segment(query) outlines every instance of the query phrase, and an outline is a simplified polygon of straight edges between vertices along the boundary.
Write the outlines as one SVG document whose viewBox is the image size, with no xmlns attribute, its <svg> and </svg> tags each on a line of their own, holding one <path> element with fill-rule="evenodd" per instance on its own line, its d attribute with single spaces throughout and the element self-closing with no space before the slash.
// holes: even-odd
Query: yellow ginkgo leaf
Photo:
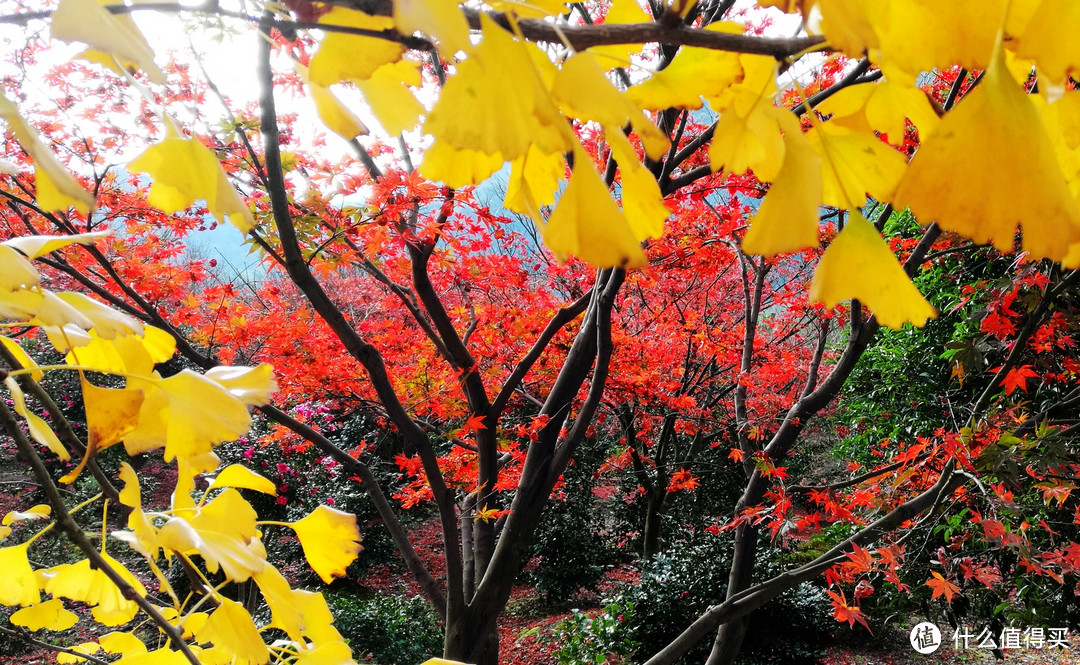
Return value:
<svg viewBox="0 0 1080 665">
<path fill-rule="evenodd" d="M 51 16 L 50 31 L 53 38 L 68 42 L 78 41 L 115 56 L 122 61 L 128 60 L 136 63 L 154 83 L 165 83 L 165 76 L 154 62 L 154 54 L 148 42 L 128 15 L 113 15 L 96 0 L 62 0 Z"/>
<path fill-rule="evenodd" d="M 311 82 L 326 87 L 344 81 L 369 78 L 382 65 L 399 60 L 405 49 L 401 44 L 389 40 L 337 32 L 328 32 L 309 62 Z M 390 17 L 369 15 L 362 12 L 340 7 L 335 7 L 319 19 L 319 23 L 375 31 L 388 30 L 394 28 L 394 22 Z"/>
<path fill-rule="evenodd" d="M 322 593 L 295 589 L 292 591 L 293 605 L 302 613 L 304 626 L 303 634 L 317 646 L 340 641 L 342 636 L 333 625 L 333 617 Z"/>
<path fill-rule="evenodd" d="M 160 556 L 160 545 L 158 544 L 157 531 L 150 520 L 140 507 L 136 506 L 129 515 L 127 523 L 130 531 L 113 531 L 110 535 L 129 544 L 131 548 L 138 552 L 148 559 L 149 564 L 157 577 L 161 579 L 153 562 Z M 124 493 L 133 486 L 130 482 L 121 493 L 121 502 L 131 500 L 125 497 Z M 163 590 L 169 587 L 167 580 L 162 586 Z"/>
<path fill-rule="evenodd" d="M 89 48 L 76 55 L 76 58 L 84 60 L 98 64 L 113 72 L 119 76 L 124 77 L 126 73 L 134 74 L 139 69 L 138 65 L 135 61 L 128 59 L 120 59 L 113 55 L 97 49 Z"/>
<path fill-rule="evenodd" d="M 830 309 L 842 301 L 857 299 L 870 308 L 882 325 L 898 330 L 906 322 L 922 328 L 928 318 L 936 317 L 936 311 L 924 298 L 908 277 L 878 231 L 856 211 L 850 211 L 846 226 L 827 249 L 816 270 L 809 291 L 809 302 L 820 302 Z"/>
<path fill-rule="evenodd" d="M 1018 56 L 1035 60 L 1040 74 L 1044 74 L 1051 80 L 1061 84 L 1069 76 L 1076 76 L 1080 71 L 1080 54 L 1076 48 L 1074 28 L 1080 21 L 1080 4 L 1072 0 L 1042 0 L 1031 17 L 1019 41 L 1017 52 Z"/>
<path fill-rule="evenodd" d="M 196 553 L 203 557 L 210 572 L 216 573 L 219 568 L 223 570 L 227 578 L 234 581 L 243 581 L 262 570 L 266 566 L 265 553 L 258 541 L 255 512 L 235 489 L 228 488 L 212 501 L 199 509 L 194 516 L 173 517 L 158 530 L 156 544 L 161 547 L 187 554 Z"/>
<path fill-rule="evenodd" d="M 14 379 L 9 376 L 4 382 L 12 396 L 13 403 L 16 413 L 26 419 L 28 430 L 32 438 L 40 444 L 45 446 L 62 460 L 70 459 L 70 454 L 44 419 L 27 409 L 23 392 Z"/>
<path fill-rule="evenodd" d="M 40 277 L 36 269 L 21 253 L 5 244 L 0 244 L 0 291 L 12 291 L 35 286 L 40 282 Z"/>
<path fill-rule="evenodd" d="M 18 365 L 15 369 L 21 368 L 28 369 L 39 366 L 23 349 L 22 345 L 10 338 L 0 335 L 0 342 L 9 353 L 15 356 L 15 361 Z M 39 381 L 45 378 L 45 373 L 39 369 L 30 372 L 30 376 L 34 381 Z"/>
<path fill-rule="evenodd" d="M 1020 85 L 1010 76 L 1000 52 L 986 71 L 982 82 L 943 118 L 939 126 L 918 150 L 898 187 L 894 201 L 898 208 L 910 207 L 923 224 L 935 221 L 944 229 L 960 233 L 978 243 L 991 243 L 1001 251 L 1011 251 L 1018 223 L 1023 235 L 1023 248 L 1035 258 L 1063 259 L 1070 244 L 1080 241 L 1080 211 L 1070 192 L 1038 112 Z M 961 172 L 968 186 L 961 196 L 946 180 Z"/>
<path fill-rule="evenodd" d="M 62 248 L 75 244 L 91 245 L 97 240 L 111 235 L 111 230 L 104 230 L 95 232 L 59 236 L 37 235 L 19 236 L 5 240 L 2 244 L 17 250 L 30 259 L 35 259 Z"/>
<path fill-rule="evenodd" d="M 95 330 L 88 331 L 91 341 L 85 345 L 71 351 L 65 358 L 65 363 L 92 366 L 102 371 L 148 377 L 152 375 L 154 365 L 170 359 L 175 353 L 175 341 L 169 333 L 152 326 L 144 326 L 143 336 L 129 335 L 110 340 L 101 339 Z"/>
<path fill-rule="evenodd" d="M 821 13 L 821 28 L 831 45 L 850 57 L 859 58 L 867 51 L 878 47 L 878 39 L 871 19 L 877 18 L 874 13 L 874 4 L 865 0 L 816 0 Z"/>
<path fill-rule="evenodd" d="M 0 605 L 11 606 L 31 606 L 37 604 L 40 600 L 39 588 L 37 583 L 37 579 L 27 557 L 28 542 L 17 546 L 0 548 L 0 570 L 4 571 L 4 583 L 0 585 Z"/>
<path fill-rule="evenodd" d="M 571 56 L 553 77 L 552 93 L 566 115 L 583 120 L 596 121 L 609 131 L 623 128 L 629 123 L 644 138 L 650 139 L 645 145 L 650 157 L 656 159 L 663 155 L 669 145 L 667 139 L 643 114 L 642 109 L 625 94 L 614 87 L 608 79 L 596 56 L 588 51 Z"/>
<path fill-rule="evenodd" d="M 880 45 L 880 63 L 888 78 L 911 80 L 921 72 L 958 64 L 970 70 L 985 68 L 993 56 L 996 37 L 1005 17 L 1005 7 L 1010 0 L 953 0 L 943 3 L 932 0 L 905 0 L 888 3 L 876 10 L 871 2 L 866 5 L 868 11 L 875 11 L 874 21 Z"/>
<path fill-rule="evenodd" d="M 124 632 L 114 631 L 100 637 L 98 641 L 104 651 L 114 654 L 118 654 L 125 656 L 142 654 L 147 652 L 146 645 L 133 634 L 129 632 Z"/>
<path fill-rule="evenodd" d="M 394 3 L 393 17 L 399 31 L 406 34 L 419 32 L 435 37 L 438 50 L 443 59 L 450 60 L 458 51 L 468 51 L 471 45 L 469 39 L 469 27 L 457 0 L 399 0 Z"/>
<path fill-rule="evenodd" d="M 85 378 L 81 380 L 83 400 L 86 407 L 88 438 L 88 446 L 98 452 L 123 440 L 124 436 L 138 425 L 138 417 L 145 396 L 141 389 L 122 388 L 105 388 L 92 385 Z"/>
<path fill-rule="evenodd" d="M 743 251 L 769 257 L 782 253 L 818 246 L 819 205 L 822 199 L 821 158 L 795 123 L 796 127 L 786 127 L 783 140 L 785 146 L 784 159 L 778 175 L 753 219 L 742 243 Z"/>
<path fill-rule="evenodd" d="M 502 167 L 505 161 L 500 153 L 488 154 L 473 149 L 456 149 L 443 141 L 436 139 L 430 148 L 425 151 L 421 169 L 424 176 L 434 181 L 439 181 L 452 188 L 460 188 L 481 183 Z M 522 161 L 526 158 L 520 157 L 515 162 Z"/>
<path fill-rule="evenodd" d="M 925 140 L 940 121 L 924 92 L 917 88 L 889 81 L 846 87 L 815 108 L 821 113 L 833 116 L 829 123 L 864 132 L 874 130 L 887 134 L 890 143 L 897 145 L 902 144 L 908 119 L 918 128 L 921 140 Z"/>
<path fill-rule="evenodd" d="M 155 381 L 147 391 L 139 413 L 138 425 L 124 437 L 124 445 L 130 455 L 164 446 L 166 462 L 178 457 L 189 457 L 210 452 L 213 445 L 236 438 L 247 432 L 250 425 L 250 415 L 244 403 L 235 397 L 219 383 L 189 370 L 185 370 L 168 378 Z"/>
<path fill-rule="evenodd" d="M 665 222 L 670 213 L 664 202 L 664 197 L 652 173 L 639 161 L 632 145 L 620 129 L 615 128 L 604 133 L 621 172 L 621 185 L 622 211 L 636 239 L 640 241 L 660 236 L 663 232 Z"/>
<path fill-rule="evenodd" d="M 254 219 L 251 212 L 233 187 L 214 153 L 196 139 L 183 139 L 176 135 L 170 122 L 165 122 L 169 128 L 165 140 L 150 147 L 128 165 L 129 170 L 149 174 L 153 181 L 147 202 L 164 212 L 171 213 L 186 209 L 199 200 L 204 200 L 210 213 L 222 221 L 228 220 L 245 234 L 254 226 Z"/>
<path fill-rule="evenodd" d="M 107 626 L 117 626 L 125 624 L 133 618 L 139 609 L 136 603 L 125 598 L 118 587 L 99 569 L 91 568 L 89 559 L 84 559 L 74 564 L 65 564 L 52 568 L 55 573 L 45 584 L 44 588 L 50 595 L 87 603 L 93 607 L 92 611 L 95 619 Z M 106 553 L 100 554 L 107 565 L 115 571 L 141 596 L 145 596 L 146 590 L 140 581 L 125 567 Z"/>
<path fill-rule="evenodd" d="M 178 624 L 182 631 L 185 638 L 193 637 L 202 629 L 209 617 L 206 612 L 189 612 L 183 616 Z"/>
<path fill-rule="evenodd" d="M 750 168 L 761 181 L 773 181 L 777 179 L 784 159 L 785 145 L 778 121 L 778 114 L 790 112 L 772 106 L 770 101 L 741 86 L 736 86 L 728 100 L 730 105 L 721 112 L 709 150 L 710 164 L 714 171 L 723 170 L 732 174 L 741 174 Z"/>
<path fill-rule="evenodd" d="M 353 658 L 349 645 L 343 640 L 325 643 L 308 650 L 301 650 L 296 661 L 296 665 L 351 665 L 356 662 Z"/>
<path fill-rule="evenodd" d="M 70 651 L 74 651 L 88 655 L 93 655 L 102 649 L 96 642 L 86 642 L 72 647 Z M 57 663 L 65 665 L 90 662 L 85 659 L 70 653 L 64 652 L 57 654 Z"/>
<path fill-rule="evenodd" d="M 320 119 L 326 127 L 339 136 L 349 141 L 359 135 L 366 135 L 368 130 L 364 123 L 350 110 L 346 107 L 328 87 L 316 84 L 309 80 L 308 68 L 296 62 L 295 68 L 301 78 L 308 86 L 313 101 Z"/>
<path fill-rule="evenodd" d="M 143 324 L 132 317 L 96 301 L 80 293 L 68 292 L 57 292 L 56 297 L 77 311 L 88 319 L 99 337 L 106 339 L 112 339 L 119 335 L 133 334 L 142 336 L 143 332 Z"/>
<path fill-rule="evenodd" d="M 138 476 L 132 466 L 126 462 L 122 462 L 120 468 L 118 475 L 120 480 L 125 484 L 119 495 L 119 499 L 121 504 L 134 508 L 138 508 L 142 505 L 140 486 Z"/>
<path fill-rule="evenodd" d="M 267 564 L 262 570 L 252 576 L 259 588 L 267 605 L 271 609 L 272 620 L 270 626 L 284 631 L 290 638 L 299 643 L 303 642 L 304 617 L 301 610 L 293 601 L 293 591 L 288 582 L 280 572 L 271 565 Z"/>
<path fill-rule="evenodd" d="M 424 125 L 424 130 L 453 148 L 476 150 L 489 155 L 500 154 L 504 160 L 511 161 L 527 154 L 529 147 L 535 144 L 543 153 L 568 152 L 573 144 L 572 132 L 539 78 L 528 47 L 493 22 L 485 13 L 481 17 L 483 38 L 446 84 Z"/>
<path fill-rule="evenodd" d="M 543 230 L 544 241 L 558 259 L 563 260 L 570 254 L 596 267 L 619 267 L 638 268 L 647 266 L 647 259 L 628 221 L 612 199 L 606 186 L 585 152 L 579 148 L 575 153 L 574 168 L 566 188 Z"/>
<path fill-rule="evenodd" d="M 250 489 L 272 495 L 276 495 L 276 485 L 268 479 L 239 464 L 232 464 L 222 470 L 212 481 L 208 489 L 220 487 L 228 487 Z"/>
<path fill-rule="evenodd" d="M 433 658 L 424 662 L 422 665 L 468 665 L 459 661 L 455 661 L 442 658 Z"/>
<path fill-rule="evenodd" d="M 421 81 L 419 63 L 409 60 L 402 60 L 379 67 L 368 79 L 358 79 L 353 81 L 361 91 L 372 113 L 386 132 L 392 136 L 414 129 L 425 110 L 408 86 L 419 86 Z"/>
<path fill-rule="evenodd" d="M 25 628 L 31 631 L 36 631 L 44 629 L 55 631 L 63 631 L 73 627 L 78 620 L 77 614 L 64 609 L 62 599 L 56 598 L 19 610 L 10 616 L 11 623 Z"/>
<path fill-rule="evenodd" d="M 720 96 L 727 88 L 743 79 L 743 68 L 737 53 L 699 47 L 682 47 L 668 67 L 655 73 L 643 83 L 630 87 L 626 94 L 644 109 L 659 110 L 670 108 L 699 109 L 703 106 L 702 96 L 707 99 Z M 735 23 L 722 22 L 709 25 L 706 29 L 711 31 L 741 34 L 744 27 Z"/>
<path fill-rule="evenodd" d="M 511 169 L 503 204 L 506 209 L 525 214 L 539 224 L 543 222 L 540 208 L 554 203 L 559 184 L 564 175 L 566 164 L 565 156 L 559 153 L 544 154 L 533 145 L 525 157 L 520 157 L 511 163 Z"/>
<path fill-rule="evenodd" d="M 196 652 L 196 657 L 201 665 L 231 665 L 232 661 L 232 654 L 223 649 L 215 648 L 204 649 L 196 646 L 192 650 Z M 300 663 L 299 659 L 294 662 Z"/>
<path fill-rule="evenodd" d="M 36 131 L 23 120 L 14 104 L 0 93 L 0 115 L 8 124 L 10 130 L 35 163 L 36 201 L 45 212 L 66 211 L 70 206 L 85 214 L 95 207 L 94 197 L 79 185 L 72 175 L 66 170 L 53 153 L 41 140 Z"/>
<path fill-rule="evenodd" d="M 823 204 L 840 208 L 862 208 L 866 203 L 867 192 L 878 201 L 885 201 L 891 199 L 908 163 L 903 155 L 871 134 L 855 133 L 826 123 L 817 125 L 809 137 L 822 159 L 821 171 Z"/>
<path fill-rule="evenodd" d="M 267 363 L 262 363 L 254 367 L 232 366 L 217 366 L 206 371 L 204 376 L 220 385 L 227 390 L 229 394 L 249 406 L 262 406 L 268 404 L 271 394 L 277 389 L 272 366 Z"/>
<path fill-rule="evenodd" d="M 127 655 L 113 662 L 117 665 L 191 665 L 187 657 L 183 652 L 170 650 L 168 646 L 144 653 Z"/>
<path fill-rule="evenodd" d="M 12 531 L 11 527 L 5 526 L 0 526 L 0 540 L 6 539 L 10 535 Z"/>
<path fill-rule="evenodd" d="M 270 654 L 249 613 L 240 604 L 223 597 L 218 597 L 220 605 L 210 615 L 204 626 L 197 634 L 197 639 L 201 642 L 208 642 L 234 656 L 236 665 L 263 665 L 268 662 Z"/>
<path fill-rule="evenodd" d="M 304 518 L 288 525 L 295 531 L 304 551 L 306 557 L 313 570 L 328 584 L 336 577 L 344 576 L 347 566 L 354 561 L 362 548 L 360 544 L 361 537 L 356 525 L 356 519 L 354 515 L 321 505 Z"/>
<path fill-rule="evenodd" d="M 3 526 L 7 526 L 16 522 L 27 521 L 41 521 L 48 520 L 51 515 L 51 507 L 47 504 L 40 504 L 31 507 L 25 511 L 12 511 L 7 513 L 0 522 Z"/>
</svg>

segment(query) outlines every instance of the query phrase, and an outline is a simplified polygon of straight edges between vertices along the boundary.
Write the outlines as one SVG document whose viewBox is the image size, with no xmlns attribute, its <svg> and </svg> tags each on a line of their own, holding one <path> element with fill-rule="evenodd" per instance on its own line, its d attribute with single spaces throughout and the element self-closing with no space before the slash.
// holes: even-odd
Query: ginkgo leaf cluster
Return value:
<svg viewBox="0 0 1080 665">
<path fill-rule="evenodd" d="M 0 244 L 5 260 L 0 267 L 0 300 L 4 322 L 41 328 L 57 350 L 66 354 L 67 368 L 53 367 L 48 371 L 73 371 L 79 374 L 88 432 L 82 462 L 60 481 L 72 483 L 101 450 L 122 442 L 129 454 L 162 450 L 166 460 L 176 462 L 178 475 L 171 506 L 166 510 L 144 508 L 138 476 L 128 463 L 120 465 L 120 500 L 129 510 L 127 528 L 111 534 L 139 557 L 154 580 L 160 596 L 172 601 L 159 611 L 180 627 L 203 662 L 268 663 L 272 653 L 250 613 L 226 595 L 229 585 L 208 586 L 215 609 L 200 612 L 198 599 L 177 597 L 162 570 L 180 560 L 190 569 L 203 568 L 209 575 L 220 573 L 228 584 L 254 580 L 271 612 L 272 624 L 285 631 L 290 640 L 277 644 L 275 654 L 302 662 L 352 662 L 349 648 L 334 627 L 322 595 L 294 590 L 268 559 L 262 536 L 266 529 L 292 529 L 316 573 L 328 582 L 342 574 L 361 549 L 355 516 L 323 506 L 295 523 L 262 522 L 239 489 L 276 494 L 274 482 L 237 464 L 219 470 L 213 447 L 248 433 L 251 408 L 267 403 L 276 385 L 271 367 L 216 367 L 201 375 L 188 369 L 164 378 L 154 367 L 172 357 L 176 343 L 166 331 L 142 323 L 84 295 L 46 290 L 32 260 L 76 243 L 93 244 L 103 233 L 62 237 L 24 236 Z M 140 612 L 135 598 L 148 596 L 146 581 L 104 548 L 95 564 L 88 558 L 35 571 L 30 550 L 41 534 L 53 527 L 51 506 L 43 505 L 5 515 L 0 538 L 11 537 L 15 523 L 41 524 L 37 532 L 21 542 L 0 547 L 0 563 L 6 574 L 0 589 L 0 604 L 22 608 L 12 613 L 12 622 L 29 630 L 67 631 L 78 618 L 65 604 L 84 603 L 97 623 L 120 629 Z M 4 346 L 16 362 L 3 381 L 32 438 L 63 460 L 71 455 L 48 421 L 29 407 L 19 376 L 35 380 L 44 374 L 16 340 L 4 337 Z M 77 648 L 88 655 L 100 650 L 122 656 L 121 661 L 187 662 L 172 649 L 153 651 L 135 633 L 116 631 Z M 95 385 L 86 375 L 89 370 L 119 378 L 121 387 Z M 207 491 L 195 496 L 197 474 L 214 474 Z M 101 567 L 111 568 L 128 588 L 118 587 Z"/>
</svg>

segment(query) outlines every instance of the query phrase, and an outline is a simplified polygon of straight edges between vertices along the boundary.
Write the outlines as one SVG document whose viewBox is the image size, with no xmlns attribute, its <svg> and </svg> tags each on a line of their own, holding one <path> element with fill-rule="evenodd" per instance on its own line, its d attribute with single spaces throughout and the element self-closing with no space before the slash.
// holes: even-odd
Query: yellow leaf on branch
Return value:
<svg viewBox="0 0 1080 665">
<path fill-rule="evenodd" d="M 268 479 L 239 464 L 232 464 L 222 470 L 213 480 L 208 489 L 220 487 L 246 488 L 272 495 L 276 495 L 276 485 Z"/>
<path fill-rule="evenodd" d="M 822 204 L 842 208 L 862 208 L 867 202 L 866 193 L 880 201 L 890 200 L 894 194 L 907 165 L 905 157 L 872 134 L 854 132 L 825 123 L 815 125 L 808 137 L 821 157 Z"/>
<path fill-rule="evenodd" d="M 255 511 L 235 489 L 228 488 L 212 501 L 198 509 L 193 516 L 173 517 L 158 530 L 156 545 L 185 554 L 199 554 L 205 561 L 208 570 L 213 574 L 222 569 L 228 579 L 239 582 L 247 579 L 267 566 L 265 552 L 257 535 Z"/>
<path fill-rule="evenodd" d="M 356 519 L 354 515 L 321 505 L 301 520 L 288 524 L 295 532 L 302 546 L 306 558 L 314 571 L 328 584 L 336 577 L 343 576 L 348 565 L 354 561 L 362 548 L 360 544 L 361 537 L 356 525 Z"/>
<path fill-rule="evenodd" d="M 924 225 L 936 221 L 943 229 L 957 232 L 979 243 L 991 243 L 1001 251 L 1011 251 L 1019 224 L 1023 248 L 1034 258 L 1064 259 L 1070 244 L 1080 242 L 1080 210 L 1068 187 L 1039 114 L 1033 102 L 1008 71 L 1000 48 L 980 84 L 944 117 L 913 158 L 893 200 L 899 208 L 909 207 Z M 958 191 L 957 177 L 963 177 L 963 191 Z"/>
<path fill-rule="evenodd" d="M 187 209 L 198 200 L 205 201 L 210 214 L 223 221 L 228 221 L 245 233 L 255 226 L 251 212 L 233 187 L 214 153 L 196 139 L 181 139 L 170 120 L 166 120 L 167 132 L 165 139 L 149 148 L 129 163 L 128 167 L 131 171 L 147 173 L 153 181 L 148 199 L 149 204 L 169 214 Z"/>
<path fill-rule="evenodd" d="M 263 665 L 269 661 L 270 653 L 259 633 L 250 615 L 243 606 L 227 598 L 218 596 L 219 606 L 210 615 L 206 623 L 196 636 L 199 641 L 212 643 L 215 647 L 233 655 L 235 665 Z"/>
<path fill-rule="evenodd" d="M 584 151 L 579 149 L 575 153 L 574 168 L 566 188 L 543 230 L 544 241 L 558 259 L 565 260 L 571 254 L 596 267 L 618 267 L 639 268 L 647 265 L 647 259 L 639 244 L 641 239 L 636 236 L 627 219 L 612 199 L 607 187 Z"/>
<path fill-rule="evenodd" d="M 483 40 L 474 47 L 469 58 L 459 64 L 457 73 L 450 77 L 424 125 L 424 131 L 457 150 L 475 150 L 487 155 L 500 155 L 505 162 L 525 156 L 533 144 L 545 154 L 569 152 L 575 141 L 567 124 L 538 75 L 528 46 L 518 41 L 485 15 L 481 17 Z M 425 166 L 421 163 L 420 171 L 431 178 Z"/>
<path fill-rule="evenodd" d="M 44 629 L 55 631 L 63 631 L 73 627 L 78 620 L 78 615 L 64 608 L 62 599 L 56 598 L 19 610 L 10 616 L 11 623 L 25 628 L 31 631 L 36 631 Z"/>
<path fill-rule="evenodd" d="M 147 652 L 146 645 L 133 634 L 129 632 L 114 631 L 98 638 L 98 642 L 104 651 L 114 654 L 118 654 L 124 656 L 139 655 Z"/>
<path fill-rule="evenodd" d="M 102 570 L 91 568 L 89 559 L 84 559 L 74 564 L 63 564 L 50 570 L 55 573 L 45 584 L 44 590 L 55 597 L 63 597 L 91 605 L 94 618 L 105 626 L 117 626 L 125 624 L 133 618 L 138 611 L 138 607 L 135 602 L 124 597 L 121 591 L 106 575 Z M 146 596 L 146 589 L 138 579 L 125 567 L 107 554 L 101 553 L 105 563 L 115 571 L 141 596 Z"/>
<path fill-rule="evenodd" d="M 12 511 L 7 513 L 0 522 L 0 525 L 7 526 L 15 522 L 30 521 L 43 521 L 48 519 L 51 514 L 51 507 L 47 504 L 40 504 L 31 507 L 25 511 Z"/>
<path fill-rule="evenodd" d="M 557 153 L 544 154 L 533 145 L 525 157 L 520 157 L 512 162 L 506 193 L 503 204 L 506 209 L 525 214 L 541 225 L 543 220 L 540 210 L 541 206 L 551 205 L 555 201 L 557 189 L 566 169 L 566 161 L 564 155 Z"/>
<path fill-rule="evenodd" d="M 364 123 L 351 110 L 347 108 L 327 86 L 323 86 L 310 81 L 307 68 L 297 63 L 295 68 L 302 80 L 306 83 L 320 119 L 325 126 L 339 136 L 346 140 L 350 140 L 360 135 L 366 135 L 368 130 Z"/>
<path fill-rule="evenodd" d="M 87 213 L 96 206 L 94 197 L 82 187 L 60 162 L 53 153 L 41 140 L 37 132 L 21 118 L 15 105 L 0 93 L 0 117 L 6 121 L 10 130 L 34 162 L 35 168 L 36 200 L 39 207 L 46 212 L 66 211 L 70 206 L 83 213 Z"/>
<path fill-rule="evenodd" d="M 925 299 L 911 281 L 880 234 L 869 221 L 856 211 L 850 211 L 846 225 L 825 252 L 815 272 L 809 291 L 809 302 L 819 302 L 829 309 L 846 300 L 858 299 L 875 314 L 880 324 L 897 330 L 906 322 L 922 328 L 928 318 L 936 317 L 936 311 Z"/>
<path fill-rule="evenodd" d="M 353 80 L 361 91 L 372 112 L 383 128 L 390 136 L 414 129 L 425 110 L 408 86 L 418 86 L 421 82 L 419 63 L 409 60 L 401 60 L 379 67 L 369 78 Z"/>
<path fill-rule="evenodd" d="M 135 62 L 154 83 L 165 83 L 165 75 L 154 62 L 154 53 L 146 39 L 141 33 L 129 15 L 113 15 L 96 0 L 62 0 L 51 16 L 50 31 L 53 38 L 68 42 L 81 42 L 114 56 L 119 60 Z"/>
<path fill-rule="evenodd" d="M 818 246 L 819 206 L 822 199 L 821 157 L 798 127 L 792 115 L 784 128 L 784 158 L 779 173 L 754 217 L 742 243 L 744 251 L 769 257 L 782 253 Z"/>
<path fill-rule="evenodd" d="M 369 78 L 381 66 L 399 60 L 406 49 L 400 44 L 386 39 L 336 32 L 328 32 L 309 62 L 311 82 L 326 87 L 344 81 Z M 375 16 L 342 7 L 335 7 L 319 19 L 319 23 L 375 31 L 394 29 L 394 20 L 384 16 Z"/>
<path fill-rule="evenodd" d="M 622 201 L 622 211 L 635 238 L 643 240 L 660 236 L 663 232 L 665 222 L 671 213 L 666 206 L 660 188 L 651 172 L 640 162 L 633 147 L 620 128 L 616 127 L 604 133 L 618 166 L 621 176 L 620 192 Z"/>
<path fill-rule="evenodd" d="M 698 109 L 703 105 L 702 97 L 707 99 L 720 96 L 731 86 L 743 80 L 744 73 L 738 54 L 700 47 L 682 47 L 669 66 L 662 70 L 652 73 L 651 77 L 642 83 L 631 87 L 627 92 L 628 97 L 647 110 L 661 110 L 669 108 Z M 739 34 L 743 33 L 743 27 L 737 23 L 712 23 L 705 29 L 710 31 Z"/>
<path fill-rule="evenodd" d="M 166 462 L 178 457 L 191 457 L 211 451 L 213 446 L 224 441 L 235 439 L 248 431 L 251 420 L 245 403 L 234 396 L 218 382 L 189 370 L 185 370 L 170 377 L 149 383 L 139 414 L 138 425 L 124 437 L 125 448 L 131 455 L 163 447 Z"/>
<path fill-rule="evenodd" d="M 26 419 L 29 433 L 34 440 L 47 448 L 62 460 L 70 460 L 70 454 L 60 441 L 47 422 L 27 408 L 23 392 L 14 379 L 9 376 L 4 382 L 12 396 L 14 409 L 16 413 Z"/>
<path fill-rule="evenodd" d="M 608 79 L 596 56 L 587 51 L 570 57 L 553 77 L 552 93 L 566 115 L 583 120 L 595 121 L 604 127 L 609 133 L 621 129 L 629 124 L 641 137 L 647 153 L 652 159 L 660 159 L 668 149 L 669 141 L 643 113 L 641 108 L 624 93 L 615 88 Z"/>
<path fill-rule="evenodd" d="M 461 8 L 456 0 L 397 0 L 394 4 L 393 17 L 399 31 L 405 34 L 420 32 L 435 37 L 438 50 L 443 59 L 450 60 L 457 52 L 469 50 L 471 46 L 469 38 L 469 27 Z"/>
<path fill-rule="evenodd" d="M 0 548 L 0 570 L 4 571 L 4 582 L 0 586 L 0 605 L 11 606 L 31 606 L 37 604 L 40 600 L 40 595 L 36 577 L 30 565 L 27 553 L 28 543 L 15 546 Z"/>
<path fill-rule="evenodd" d="M 1075 76 L 1080 73 L 1080 56 L 1076 44 L 1075 28 L 1080 22 L 1080 4 L 1072 0 L 1041 0 L 1027 24 L 1017 47 L 1017 56 L 1035 60 L 1039 72 L 1058 84 L 1063 84 L 1068 76 Z"/>
</svg>

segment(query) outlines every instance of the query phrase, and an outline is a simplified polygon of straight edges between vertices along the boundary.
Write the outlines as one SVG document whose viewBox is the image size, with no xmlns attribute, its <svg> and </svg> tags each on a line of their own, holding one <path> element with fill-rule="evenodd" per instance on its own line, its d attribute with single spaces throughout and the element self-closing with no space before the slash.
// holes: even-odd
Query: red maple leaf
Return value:
<svg viewBox="0 0 1080 665">
<path fill-rule="evenodd" d="M 1011 369 L 1002 381 L 1002 386 L 1004 387 L 1006 395 L 1010 395 L 1017 389 L 1026 391 L 1026 383 L 1028 378 L 1034 378 L 1040 376 L 1032 369 L 1030 365 L 1024 365 L 1019 367 Z"/>
<path fill-rule="evenodd" d="M 847 605 L 846 598 L 842 591 L 839 595 L 831 591 L 826 591 L 829 596 L 833 599 L 832 603 L 834 610 L 834 617 L 840 622 L 848 622 L 850 627 L 857 621 L 869 631 L 870 629 L 863 614 L 858 606 Z"/>
<path fill-rule="evenodd" d="M 947 602 L 951 602 L 953 596 L 957 594 L 960 590 L 958 586 L 947 580 L 938 572 L 932 570 L 932 578 L 928 580 L 925 584 L 933 589 L 932 600 L 944 595 Z"/>
</svg>

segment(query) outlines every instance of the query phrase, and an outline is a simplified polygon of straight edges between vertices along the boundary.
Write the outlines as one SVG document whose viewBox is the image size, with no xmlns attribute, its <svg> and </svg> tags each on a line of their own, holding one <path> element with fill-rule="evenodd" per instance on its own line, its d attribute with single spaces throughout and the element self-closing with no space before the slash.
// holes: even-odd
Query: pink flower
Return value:
<svg viewBox="0 0 1080 665">
<path fill-rule="evenodd" d="M 286 505 L 288 501 L 286 497 L 284 496 L 278 496 L 275 502 L 279 505 Z"/>
<path fill-rule="evenodd" d="M 327 504 L 332 506 L 335 505 L 335 500 L 333 497 L 329 497 L 325 500 Z"/>
<path fill-rule="evenodd" d="M 244 450 L 242 454 L 244 458 L 249 460 L 253 458 L 253 447 L 250 447 L 245 450 Z"/>
</svg>

